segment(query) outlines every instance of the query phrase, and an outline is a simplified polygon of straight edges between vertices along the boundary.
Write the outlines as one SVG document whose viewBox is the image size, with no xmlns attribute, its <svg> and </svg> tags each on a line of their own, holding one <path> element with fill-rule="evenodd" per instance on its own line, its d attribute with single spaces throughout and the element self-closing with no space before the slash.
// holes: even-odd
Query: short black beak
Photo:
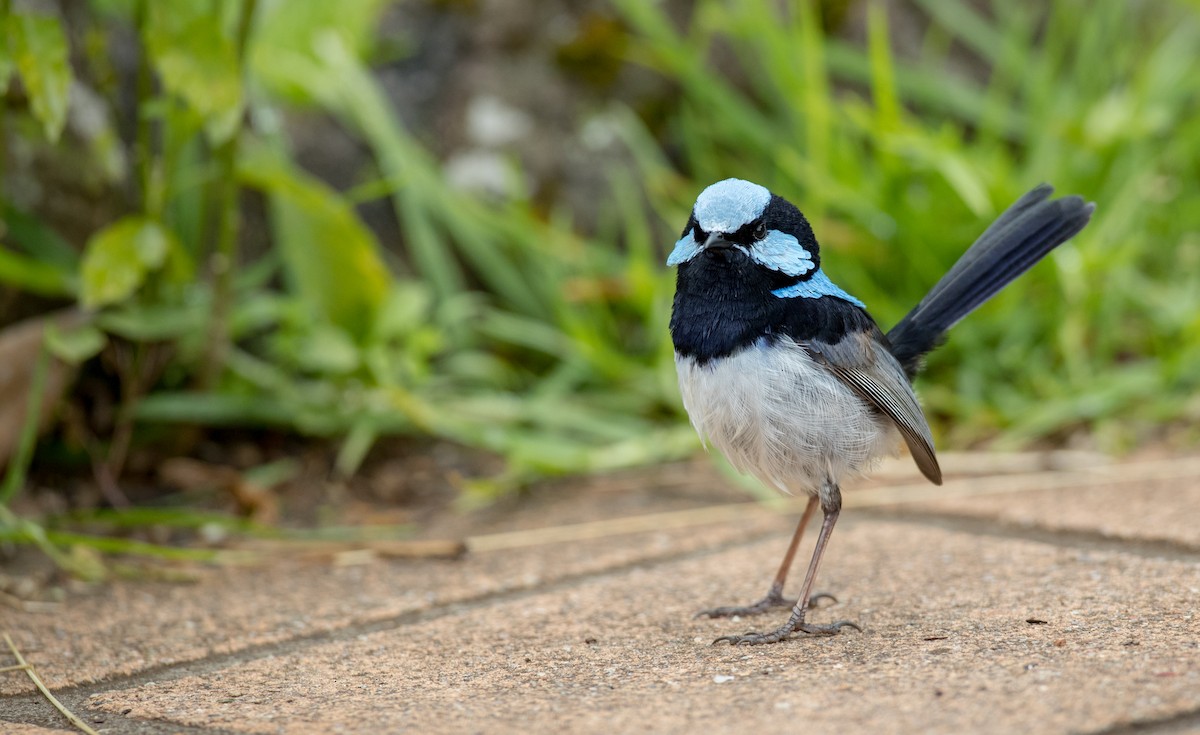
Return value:
<svg viewBox="0 0 1200 735">
<path fill-rule="evenodd" d="M 728 249 L 733 247 L 734 244 L 725 239 L 723 233 L 714 232 L 709 234 L 703 245 L 703 249 L 707 250 L 711 248 L 722 249 Z"/>
</svg>

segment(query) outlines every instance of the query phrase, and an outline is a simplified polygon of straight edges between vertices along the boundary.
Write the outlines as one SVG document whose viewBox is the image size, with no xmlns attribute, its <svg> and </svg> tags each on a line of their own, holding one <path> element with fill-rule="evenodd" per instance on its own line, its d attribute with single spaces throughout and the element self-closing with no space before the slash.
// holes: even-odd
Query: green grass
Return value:
<svg viewBox="0 0 1200 735">
<path fill-rule="evenodd" d="M 818 2 L 699 0 L 681 28 L 656 2 L 613 0 L 627 34 L 618 45 L 629 61 L 661 73 L 674 92 L 644 116 L 613 105 L 605 121 L 629 150 L 632 165 L 610 162 L 611 196 L 596 202 L 598 229 L 581 233 L 569 211 L 542 212 L 527 200 L 481 200 L 450 187 L 437 161 L 400 122 L 369 67 L 378 0 L 357 0 L 332 13 L 319 4 L 229 4 L 224 20 L 159 14 L 143 0 L 94 2 L 97 13 L 153 39 L 140 70 L 138 130 L 125 186 L 141 195 L 128 217 L 96 233 L 80 259 L 44 224 L 4 203 L 8 233 L 0 251 L 0 281 L 101 306 L 89 327 L 49 348 L 80 363 L 118 345 L 172 344 L 172 362 L 160 377 L 123 373 L 122 442 L 137 428 L 176 424 L 271 427 L 339 442 L 338 471 L 352 474 L 381 435 L 433 435 L 496 453 L 507 461 L 504 473 L 473 482 L 480 498 L 550 475 L 595 472 L 682 457 L 700 448 L 679 406 L 667 327 L 674 278 L 662 262 L 698 191 L 731 175 L 759 181 L 798 204 L 814 224 L 830 277 L 864 300 L 885 329 L 902 316 L 1004 207 L 1042 180 L 1098 203 L 1090 227 L 957 328 L 918 383 L 941 447 L 1064 441 L 1082 432 L 1104 449 L 1121 450 L 1163 439 L 1165 427 L 1187 427 L 1200 414 L 1200 152 L 1200 11 L 1193 2 L 992 4 L 986 16 L 968 2 L 920 2 L 930 26 L 912 49 L 894 50 L 885 3 L 866 2 L 866 43 L 855 44 L 823 31 Z M 307 109 L 330 113 L 369 150 L 373 162 L 350 192 L 337 191 L 297 167 L 280 116 Z M 266 203 L 273 243 L 262 257 L 223 277 L 236 235 L 235 188 L 257 191 Z M 369 198 L 387 198 L 403 230 L 402 254 L 392 258 L 359 219 L 353 206 Z M 48 104 L 0 114 L 0 124 L 28 139 L 62 124 Z M 2 536 L 50 547 L 84 543 L 67 528 L 40 533 L 4 509 Z M 56 66 L 52 84 L 32 89 L 54 103 L 65 72 Z M 22 460 L 2 490 L 10 500 L 25 474 Z M 43 20 L 38 43 L 65 44 Z"/>
</svg>

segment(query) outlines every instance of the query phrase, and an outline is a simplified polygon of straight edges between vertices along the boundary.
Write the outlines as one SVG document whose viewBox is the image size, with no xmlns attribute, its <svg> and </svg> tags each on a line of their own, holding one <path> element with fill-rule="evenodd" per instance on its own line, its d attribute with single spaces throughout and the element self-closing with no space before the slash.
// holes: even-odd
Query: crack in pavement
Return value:
<svg viewBox="0 0 1200 735">
<path fill-rule="evenodd" d="M 1141 734 L 1160 735 L 1171 735 L 1175 733 L 1195 733 L 1200 731 L 1200 710 L 1192 710 L 1187 712 L 1166 716 L 1162 718 L 1143 720 L 1120 724 L 1107 728 L 1093 731 L 1088 735 L 1137 735 Z"/>
<path fill-rule="evenodd" d="M 859 518 L 875 521 L 888 521 L 932 527 L 947 531 L 1000 539 L 1013 539 L 1066 548 L 1112 553 L 1122 553 L 1150 559 L 1200 563 L 1200 548 L 1186 543 L 1167 539 L 1145 539 L 1117 537 L 1097 531 L 1073 529 L 1052 529 L 1025 525 L 1014 522 L 946 511 L 929 512 L 902 508 L 864 508 L 856 511 Z"/>
</svg>

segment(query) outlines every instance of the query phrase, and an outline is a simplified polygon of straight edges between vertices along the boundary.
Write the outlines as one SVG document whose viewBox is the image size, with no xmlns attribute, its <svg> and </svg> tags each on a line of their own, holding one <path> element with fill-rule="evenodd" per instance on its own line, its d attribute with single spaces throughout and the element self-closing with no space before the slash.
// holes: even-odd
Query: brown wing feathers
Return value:
<svg viewBox="0 0 1200 735">
<path fill-rule="evenodd" d="M 937 461 L 931 431 L 903 368 L 891 353 L 878 339 L 867 333 L 848 334 L 834 345 L 814 340 L 803 345 L 816 359 L 826 365 L 836 377 L 891 419 L 902 435 L 918 467 L 929 480 L 940 485 L 942 481 L 941 471 Z"/>
</svg>

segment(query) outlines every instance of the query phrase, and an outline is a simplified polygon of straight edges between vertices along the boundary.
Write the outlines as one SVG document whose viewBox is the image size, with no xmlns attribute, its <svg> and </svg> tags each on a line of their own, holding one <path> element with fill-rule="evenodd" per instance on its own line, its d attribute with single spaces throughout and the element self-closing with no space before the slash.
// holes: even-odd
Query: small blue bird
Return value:
<svg viewBox="0 0 1200 735">
<path fill-rule="evenodd" d="M 698 434 L 725 454 L 734 467 L 785 493 L 808 493 L 810 499 L 766 598 L 750 606 L 713 608 L 700 614 L 715 617 L 761 613 L 775 607 L 793 607 L 787 622 L 775 631 L 717 638 L 733 645 L 775 643 L 797 633 L 829 635 L 856 624 L 844 620 L 825 626 L 805 623 L 814 581 L 842 503 L 839 484 L 845 477 L 867 472 L 881 457 L 897 453 L 902 439 L 922 473 L 936 485 L 942 481 L 931 432 L 910 382 L 921 366 L 922 357 L 941 343 L 947 330 L 1087 224 L 1095 207 L 1076 195 L 1050 201 L 1052 187 L 1042 184 L 1002 213 L 929 293 L 885 336 L 860 301 L 833 283 L 822 269 L 818 245 L 808 221 L 794 205 L 760 185 L 731 178 L 708 187 L 697 198 L 690 217 L 666 264 L 679 267 L 670 327 L 683 403 Z M 783 597 L 783 586 L 800 539 L 819 503 L 824 519 L 801 591 L 794 604 Z"/>
</svg>

